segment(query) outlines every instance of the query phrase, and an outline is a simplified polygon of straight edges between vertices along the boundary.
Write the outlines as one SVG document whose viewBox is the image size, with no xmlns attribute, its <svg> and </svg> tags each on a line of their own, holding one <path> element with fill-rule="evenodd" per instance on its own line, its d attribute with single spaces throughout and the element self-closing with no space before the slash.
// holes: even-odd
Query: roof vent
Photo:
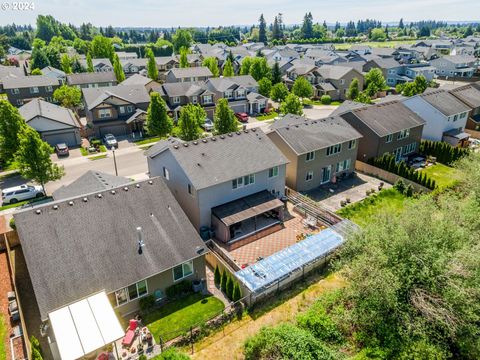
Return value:
<svg viewBox="0 0 480 360">
<path fill-rule="evenodd" d="M 287 127 L 285 127 L 286 130 L 290 130 L 289 129 L 288 125 Z"/>
<path fill-rule="evenodd" d="M 54 210 L 58 210 L 59 206 L 58 208 L 58 205 L 54 205 L 53 208 Z"/>
<path fill-rule="evenodd" d="M 202 139 L 203 144 L 204 143 L 207 143 L 207 139 L 203 138 L 205 139 Z"/>
<path fill-rule="evenodd" d="M 88 198 L 86 197 L 85 196 L 82 200 L 84 201 L 82 202 L 88 202 Z"/>
<path fill-rule="evenodd" d="M 239 135 L 242 133 L 239 131 L 237 131 L 236 134 Z"/>
<path fill-rule="evenodd" d="M 184 142 L 186 143 L 183 143 L 184 148 L 185 147 L 188 147 L 188 143 Z"/>
<path fill-rule="evenodd" d="M 228 133 L 228 136 L 231 137 L 234 135 L 232 133 Z"/>
<path fill-rule="evenodd" d="M 37 215 L 40 214 L 41 214 L 41 210 L 39 209 L 38 209 L 35 211 Z"/>
<path fill-rule="evenodd" d="M 198 246 L 196 248 L 196 253 L 198 254 L 202 254 L 204 251 L 205 250 L 204 247 Z"/>
<path fill-rule="evenodd" d="M 216 137 L 212 137 L 211 140 L 212 141 L 216 141 Z"/>
<path fill-rule="evenodd" d="M 111 194 L 114 195 L 116 194 L 116 191 L 115 190 L 111 190 Z"/>
<path fill-rule="evenodd" d="M 140 188 L 140 184 L 136 184 L 136 188 Z"/>
<path fill-rule="evenodd" d="M 177 145 L 172 146 L 175 148 L 173 149 L 178 149 L 180 147 Z"/>
<path fill-rule="evenodd" d="M 256 132 L 256 128 L 254 128 L 250 129 L 254 132 Z"/>
<path fill-rule="evenodd" d="M 154 181 L 150 180 L 147 182 L 151 185 L 154 183 L 152 182 Z"/>
<path fill-rule="evenodd" d="M 223 139 L 226 137 L 224 135 L 220 135 L 220 138 Z"/>
<path fill-rule="evenodd" d="M 123 191 L 128 191 L 130 189 L 127 187 L 122 188 L 125 190 Z"/>
<path fill-rule="evenodd" d="M 71 206 L 75 205 L 74 204 L 74 202 L 73 201 L 69 201 L 68 205 L 69 204 Z"/>
<path fill-rule="evenodd" d="M 250 131 L 248 129 L 244 129 L 244 133 L 248 133 Z"/>
<path fill-rule="evenodd" d="M 198 141 L 194 141 L 193 143 L 194 145 L 198 145 Z"/>
<path fill-rule="evenodd" d="M 197 166 L 201 167 L 201 164 L 199 163 L 197 163 Z"/>
<path fill-rule="evenodd" d="M 204 156 L 205 156 L 205 153 L 202 152 L 201 155 Z"/>
<path fill-rule="evenodd" d="M 102 198 L 103 197 L 102 194 L 98 194 L 97 196 L 98 198 Z"/>
</svg>

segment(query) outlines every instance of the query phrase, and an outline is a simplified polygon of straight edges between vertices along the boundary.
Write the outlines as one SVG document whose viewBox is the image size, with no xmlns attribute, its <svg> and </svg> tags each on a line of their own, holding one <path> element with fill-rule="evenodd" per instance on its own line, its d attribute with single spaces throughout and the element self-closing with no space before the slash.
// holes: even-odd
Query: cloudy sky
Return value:
<svg viewBox="0 0 480 360">
<path fill-rule="evenodd" d="M 33 0 L 35 9 L 26 11 L 0 10 L 0 24 L 15 23 L 19 24 L 34 23 L 37 14 L 49 14 L 62 21 L 78 25 L 86 21 L 98 26 L 145 26 L 158 27 L 240 25 L 256 23 L 260 14 L 263 13 L 268 23 L 272 22 L 274 15 L 280 12 L 284 14 L 284 22 L 288 24 L 300 23 L 306 11 L 311 11 L 315 21 L 332 23 L 337 20 L 341 22 L 369 18 L 377 19 L 385 22 L 397 21 L 402 17 L 407 21 L 430 19 L 452 21 L 472 21 L 480 19 L 480 0 L 323 0 L 241 0 L 237 1 L 221 0 L 53 0 Z M 0 0 L 0 2 L 13 2 L 19 0 Z"/>
</svg>

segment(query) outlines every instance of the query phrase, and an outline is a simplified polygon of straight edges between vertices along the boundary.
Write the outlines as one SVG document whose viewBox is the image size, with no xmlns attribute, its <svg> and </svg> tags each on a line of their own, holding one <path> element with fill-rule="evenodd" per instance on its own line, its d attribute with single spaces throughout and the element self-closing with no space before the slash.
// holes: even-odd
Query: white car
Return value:
<svg viewBox="0 0 480 360">
<path fill-rule="evenodd" d="M 106 134 L 104 137 L 104 142 L 108 149 L 109 148 L 118 148 L 118 144 L 117 140 L 113 134 Z"/>
<path fill-rule="evenodd" d="M 22 201 L 35 198 L 39 198 L 45 196 L 42 186 L 20 185 L 22 186 L 13 187 L 2 190 L 2 201 L 3 205 L 8 204 L 14 204 L 20 201 Z"/>
<path fill-rule="evenodd" d="M 207 117 L 202 125 L 205 131 L 212 131 L 214 128 L 214 124 L 212 120 L 208 118 Z"/>
</svg>

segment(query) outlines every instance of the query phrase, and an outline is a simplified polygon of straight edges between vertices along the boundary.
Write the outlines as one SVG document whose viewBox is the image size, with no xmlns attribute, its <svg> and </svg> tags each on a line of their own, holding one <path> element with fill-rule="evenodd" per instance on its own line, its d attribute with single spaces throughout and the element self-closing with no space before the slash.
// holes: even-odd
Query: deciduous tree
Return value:
<svg viewBox="0 0 480 360">
<path fill-rule="evenodd" d="M 283 114 L 303 115 L 303 107 L 299 97 L 292 93 L 290 93 L 285 99 L 285 101 L 281 103 L 280 110 Z"/>
<path fill-rule="evenodd" d="M 347 98 L 351 100 L 355 100 L 359 95 L 360 92 L 359 87 L 359 82 L 357 78 L 354 78 L 351 82 L 348 89 L 346 94 Z"/>
<path fill-rule="evenodd" d="M 234 76 L 234 70 L 232 62 L 229 57 L 227 59 L 224 65 L 223 70 L 223 76 L 226 77 L 230 77 Z"/>
<path fill-rule="evenodd" d="M 72 61 L 68 54 L 63 54 L 60 61 L 61 66 L 61 70 L 65 72 L 65 74 L 71 74 L 72 72 Z"/>
<path fill-rule="evenodd" d="M 299 76 L 295 81 L 293 86 L 292 88 L 292 92 L 296 95 L 301 98 L 310 98 L 313 94 L 313 88 L 306 78 Z"/>
<path fill-rule="evenodd" d="M 202 65 L 208 67 L 212 73 L 214 78 L 219 76 L 219 71 L 218 62 L 216 57 L 207 57 L 203 60 Z"/>
<path fill-rule="evenodd" d="M 63 85 L 54 91 L 53 96 L 54 100 L 59 103 L 63 106 L 67 108 L 74 109 L 81 104 L 81 93 L 80 89 L 74 86 Z"/>
<path fill-rule="evenodd" d="M 271 80 L 265 77 L 258 81 L 258 90 L 260 94 L 264 96 L 269 97 L 271 89 L 272 89 L 272 84 Z"/>
<path fill-rule="evenodd" d="M 147 112 L 146 120 L 145 124 L 145 128 L 148 134 L 152 136 L 159 136 L 163 137 L 169 134 L 173 127 L 173 122 L 171 118 L 168 114 L 168 109 L 166 104 L 158 92 L 151 92 L 150 97 L 150 103 Z"/>
<path fill-rule="evenodd" d="M 285 100 L 285 99 L 289 93 L 288 89 L 285 84 L 281 83 L 274 84 L 270 92 L 270 96 L 273 100 L 277 102 L 281 102 Z"/>
<path fill-rule="evenodd" d="M 92 73 L 94 72 L 94 68 L 92 58 L 90 52 L 88 52 L 86 56 L 87 72 Z"/>
<path fill-rule="evenodd" d="M 192 37 L 191 32 L 185 29 L 177 29 L 174 35 L 173 36 L 173 44 L 175 53 L 179 53 L 180 49 L 184 48 L 189 49 L 192 43 Z"/>
<path fill-rule="evenodd" d="M 178 123 L 180 130 L 180 136 L 182 140 L 189 141 L 195 140 L 199 138 L 202 132 L 202 131 L 199 125 L 206 120 L 206 114 L 202 107 L 199 105 L 188 104 L 188 105 L 182 107 L 180 111 L 180 115 Z"/>
<path fill-rule="evenodd" d="M 27 126 L 24 120 L 21 116 L 17 108 L 16 108 L 6 100 L 0 100 L 0 160 L 6 163 L 11 161 L 18 148 L 19 142 L 19 135 L 23 128 Z"/>
<path fill-rule="evenodd" d="M 250 74 L 254 79 L 258 81 L 263 78 L 270 78 L 271 74 L 271 71 L 269 65 L 268 67 L 267 59 L 264 57 L 257 57 L 253 59 L 253 60 L 249 70 L 250 70 Z"/>
</svg>

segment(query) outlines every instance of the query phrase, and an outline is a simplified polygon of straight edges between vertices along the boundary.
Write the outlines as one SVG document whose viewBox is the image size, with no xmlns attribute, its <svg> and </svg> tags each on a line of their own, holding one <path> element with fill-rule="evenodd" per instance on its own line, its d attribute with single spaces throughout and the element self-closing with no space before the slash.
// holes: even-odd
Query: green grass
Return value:
<svg viewBox="0 0 480 360">
<path fill-rule="evenodd" d="M 140 139 L 134 141 L 135 144 L 141 146 L 139 145 L 143 145 L 148 144 L 153 142 L 157 142 L 162 139 L 162 137 L 156 136 L 157 137 L 152 137 Z"/>
<path fill-rule="evenodd" d="M 3 316 L 4 315 L 0 315 L 0 359 L 6 359 L 6 350 L 5 343 L 7 339 L 7 334 L 6 321 Z"/>
<path fill-rule="evenodd" d="M 100 153 L 104 153 L 107 152 L 107 149 L 105 145 L 100 145 L 99 150 Z"/>
<path fill-rule="evenodd" d="M 426 173 L 429 177 L 435 180 L 437 186 L 441 189 L 454 185 L 458 181 L 460 177 L 459 171 L 451 167 L 438 163 L 421 170 L 422 173 Z"/>
<path fill-rule="evenodd" d="M 107 157 L 107 154 L 101 154 L 99 155 L 93 156 L 89 158 L 89 159 L 93 161 L 96 160 L 103 159 Z"/>
<path fill-rule="evenodd" d="M 393 41 L 370 42 L 350 43 L 346 43 L 334 44 L 336 50 L 348 50 L 351 46 L 356 45 L 362 45 L 369 46 L 373 48 L 376 47 L 380 47 L 395 48 L 401 45 L 410 45 L 415 43 L 419 41 L 417 40 L 391 40 Z"/>
<path fill-rule="evenodd" d="M 90 154 L 88 151 L 89 150 L 83 147 L 80 147 L 80 151 L 82 155 L 82 156 L 86 156 Z"/>
<path fill-rule="evenodd" d="M 303 102 L 304 105 L 312 105 L 329 106 L 338 106 L 342 104 L 342 102 L 338 101 L 331 101 L 331 103 L 329 104 L 324 104 L 319 100 L 304 99 Z"/>
<path fill-rule="evenodd" d="M 8 163 L 2 168 L 2 171 L 8 171 L 17 170 L 18 168 L 18 163 L 14 161 L 12 161 Z"/>
<path fill-rule="evenodd" d="M 337 211 L 339 215 L 352 221 L 361 226 L 365 225 L 371 221 L 375 221 L 375 217 L 382 213 L 387 212 L 393 216 L 402 212 L 407 203 L 413 201 L 394 189 L 390 188 L 381 191 L 375 195 L 371 195 L 367 198 L 359 202 L 347 206 Z"/>
<path fill-rule="evenodd" d="M 18 202 L 14 204 L 9 204 L 2 206 L 0 206 L 0 211 L 6 210 L 11 208 L 15 208 L 23 205 L 33 203 L 51 198 L 52 197 L 41 197 L 43 198 L 38 198 L 22 201 Z M 1 360 L 1 356 L 0 358 Z"/>
<path fill-rule="evenodd" d="M 256 117 L 256 119 L 260 121 L 269 120 L 273 119 L 278 116 L 278 113 L 273 111 L 267 114 Z"/>
<path fill-rule="evenodd" d="M 223 302 L 213 296 L 206 296 L 196 293 L 182 299 L 176 300 L 166 304 L 158 309 L 149 313 L 144 317 L 144 321 L 158 343 L 161 335 L 163 341 L 167 341 L 172 339 L 187 332 L 191 326 L 198 326 L 220 313 L 224 308 Z"/>
</svg>

